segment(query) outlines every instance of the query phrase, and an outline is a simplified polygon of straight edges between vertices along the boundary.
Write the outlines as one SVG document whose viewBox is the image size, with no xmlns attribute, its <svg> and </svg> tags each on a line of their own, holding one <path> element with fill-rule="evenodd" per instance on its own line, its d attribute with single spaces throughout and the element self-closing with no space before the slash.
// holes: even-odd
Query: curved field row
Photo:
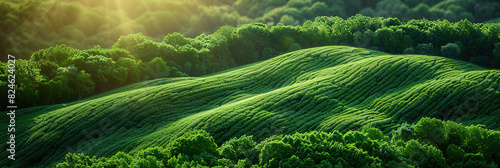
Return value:
<svg viewBox="0 0 500 168">
<path fill-rule="evenodd" d="M 100 156 L 110 156 L 119 151 L 132 152 L 154 146 L 165 146 L 173 139 L 192 129 L 203 129 L 210 133 L 218 143 L 246 134 L 253 136 L 260 140 L 275 134 L 290 134 L 298 132 L 339 130 L 345 132 L 370 124 L 387 132 L 405 122 L 411 123 L 425 116 L 460 122 L 466 125 L 473 124 L 483 124 L 492 129 L 498 129 L 500 118 L 500 94 L 499 89 L 500 71 L 481 68 L 472 64 L 436 56 L 420 56 L 392 55 L 370 50 L 340 46 L 328 46 L 301 50 L 282 55 L 271 59 L 215 74 L 196 78 L 164 79 L 137 84 L 69 104 L 18 110 L 19 141 L 17 145 L 21 146 L 17 152 L 23 158 L 14 162 L 18 166 L 35 165 L 42 166 L 53 165 L 60 161 L 69 152 Z"/>
</svg>

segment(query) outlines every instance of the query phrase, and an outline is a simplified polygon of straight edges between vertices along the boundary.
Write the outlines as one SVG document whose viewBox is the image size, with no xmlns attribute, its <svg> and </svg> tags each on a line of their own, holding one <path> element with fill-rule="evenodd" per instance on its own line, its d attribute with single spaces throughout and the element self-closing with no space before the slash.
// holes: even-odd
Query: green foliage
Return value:
<svg viewBox="0 0 500 168">
<path fill-rule="evenodd" d="M 363 126 L 362 133 L 366 134 L 367 137 L 373 140 L 384 140 L 385 138 L 385 137 L 382 132 L 378 129 L 373 127 L 367 126 L 365 126 L 364 128 Z"/>
<path fill-rule="evenodd" d="M 495 43 L 495 49 L 491 52 L 493 52 L 492 64 L 493 66 L 498 67 L 500 66 L 500 41 L 499 43 Z"/>
<path fill-rule="evenodd" d="M 407 142 L 403 152 L 405 156 L 409 159 L 410 163 L 417 166 L 426 167 L 445 167 L 446 163 L 446 161 L 441 151 L 435 147 L 430 145 L 421 145 L 418 141 L 414 140 L 411 140 Z"/>
<path fill-rule="evenodd" d="M 229 49 L 232 55 L 234 55 L 234 59 L 236 63 L 241 65 L 246 64 L 260 60 L 260 51 L 267 46 L 271 45 L 271 41 L 270 36 L 271 34 L 267 26 L 261 23 L 246 24 L 248 25 L 239 26 L 235 31 L 234 37 L 234 41 L 229 45 Z"/>
<path fill-rule="evenodd" d="M 393 130 L 391 133 L 393 142 L 394 141 L 401 140 L 405 141 L 409 141 L 410 139 L 414 139 L 415 133 L 414 129 L 410 124 L 404 123 L 396 130 Z"/>
<path fill-rule="evenodd" d="M 392 55 L 372 50 L 342 46 L 329 46 L 294 51 L 257 63 L 202 77 L 164 78 L 133 84 L 76 102 L 50 106 L 20 109 L 18 113 L 30 115 L 19 118 L 20 126 L 19 136 L 23 137 L 16 143 L 32 150 L 18 152 L 25 157 L 8 166 L 26 167 L 35 166 L 46 167 L 63 159 L 66 153 L 84 153 L 89 156 L 111 156 L 121 151 L 133 156 L 139 151 L 156 146 L 166 147 L 167 158 L 157 159 L 164 165 L 235 165 L 240 160 L 248 159 L 253 165 L 264 166 L 259 164 L 262 152 L 267 143 L 273 142 L 281 143 L 277 149 L 291 150 L 287 153 L 272 150 L 274 146 L 270 146 L 265 153 L 278 158 L 266 158 L 268 166 L 303 165 L 307 167 L 318 164 L 349 167 L 419 164 L 423 158 L 428 164 L 442 165 L 442 157 L 446 158 L 448 146 L 455 144 L 466 152 L 465 158 L 471 160 L 468 164 L 484 162 L 490 165 L 498 156 L 489 146 L 495 148 L 496 134 L 492 130 L 474 132 L 468 125 L 481 123 L 492 129 L 499 127 L 492 118 L 498 117 L 500 95 L 496 92 L 499 70 L 486 69 L 461 61 L 435 56 L 411 55 Z M 462 125 L 424 118 L 412 127 L 402 126 L 394 142 L 383 136 L 380 140 L 380 131 L 366 128 L 362 130 L 363 126 L 370 125 L 387 134 L 404 122 L 413 123 L 420 118 L 429 116 L 461 121 Z M 62 75 L 40 79 L 58 90 L 51 95 L 61 99 L 72 92 L 64 88 L 71 80 Z M 414 163 L 399 157 L 412 138 L 420 144 L 417 149 L 429 154 Z M 86 62 L 100 59 L 112 66 L 122 66 L 119 62 L 103 56 L 86 55 L 81 53 Z M 158 165 L 152 158 L 155 154 L 141 157 L 136 163 Z M 203 129 L 212 135 L 192 133 L 174 141 L 191 129 L 196 130 Z M 73 71 L 73 66 L 61 66 L 61 72 L 82 72 L 75 64 L 77 71 Z M 154 62 L 170 67 L 168 62 L 158 58 Z M 245 134 L 253 137 L 236 138 L 233 143 L 224 143 Z M 471 138 L 472 133 L 485 136 Z M 440 132 L 434 133 L 433 128 L 440 128 Z M 475 140 L 485 142 L 474 145 Z M 53 146 L 66 146 L 53 150 Z M 479 130 L 486 130 L 479 125 Z M 200 150 L 192 150 L 193 146 Z M 310 132 L 316 130 L 325 132 Z"/>
<path fill-rule="evenodd" d="M 102 166 L 134 167 L 136 164 L 140 167 L 170 167 L 193 166 L 226 167 L 238 167 L 242 168 L 257 167 L 352 167 L 374 166 L 379 167 L 399 167 L 403 166 L 410 167 L 416 166 L 421 167 L 446 167 L 450 166 L 463 167 L 471 166 L 486 167 L 498 167 L 492 159 L 487 159 L 480 153 L 475 154 L 466 152 L 459 146 L 452 144 L 442 151 L 434 146 L 412 139 L 400 145 L 394 144 L 386 139 L 376 139 L 379 141 L 372 141 L 370 132 L 381 132 L 378 128 L 366 127 L 363 130 L 367 135 L 353 130 L 343 135 L 338 132 L 328 133 L 315 131 L 275 137 L 261 142 L 250 149 L 255 150 L 262 146 L 259 155 L 259 163 L 252 161 L 252 156 L 245 156 L 241 159 L 237 159 L 232 144 L 245 141 L 249 136 L 244 136 L 227 141 L 216 150 L 222 152 L 219 158 L 209 152 L 217 147 L 208 133 L 202 130 L 188 132 L 176 139 L 166 149 L 159 147 L 154 147 L 141 150 L 132 155 L 120 152 L 108 158 L 101 158 L 91 157 L 81 154 L 66 154 L 64 162 L 58 164 L 57 167 Z M 353 137 L 357 138 L 344 142 L 336 136 Z M 438 120 L 444 125 L 451 123 Z M 187 143 L 181 143 L 186 142 L 186 138 L 194 141 Z M 210 146 L 208 150 L 203 144 Z M 179 149 L 189 149 L 189 150 L 178 151 Z M 207 150 L 202 152 L 198 148 Z M 445 150 L 447 155 L 442 155 Z M 169 150 L 172 155 L 167 154 Z M 489 131 L 481 128 L 481 130 Z"/>
<path fill-rule="evenodd" d="M 418 44 L 416 48 L 415 47 L 415 52 L 419 54 L 428 55 L 435 55 L 436 53 L 434 49 L 434 47 L 431 42 L 431 44 Z"/>
<path fill-rule="evenodd" d="M 80 100 L 85 94 L 89 94 L 94 90 L 95 86 L 95 83 L 91 80 L 91 75 L 85 72 L 84 70 L 80 71 L 74 66 L 73 65 L 71 66 L 65 67 L 61 67 L 59 68 L 50 75 L 52 76 L 56 76 L 53 78 L 57 78 L 59 76 L 62 78 L 67 79 L 67 81 L 65 81 L 65 85 L 67 85 L 68 89 L 74 90 L 73 91 Z M 43 98 L 47 98 L 51 101 L 52 97 L 45 97 Z"/>
<path fill-rule="evenodd" d="M 205 131 L 201 130 L 197 130 L 197 131 L 186 132 L 186 133 L 171 143 L 171 148 L 170 152 L 171 156 L 176 156 L 180 154 L 184 154 L 190 156 L 194 156 L 200 154 L 204 152 L 211 154 L 215 156 L 218 156 L 217 148 L 218 148 L 216 143 L 215 145 L 214 139 Z"/>
<path fill-rule="evenodd" d="M 375 31 L 375 35 L 373 37 L 373 45 L 378 47 L 383 51 L 385 51 L 395 53 L 402 53 L 407 47 L 411 46 L 413 42 L 412 41 L 410 37 L 411 36 L 405 35 L 404 31 L 403 30 L 398 28 L 398 29 L 391 28 L 385 27 L 387 28 L 382 28 Z"/>
<path fill-rule="evenodd" d="M 137 45 L 145 42 L 150 41 L 148 38 L 141 33 L 136 33 L 134 34 L 129 34 L 125 36 L 120 36 L 120 38 L 113 44 L 113 48 L 120 48 L 128 50 L 133 52 L 137 52 L 132 48 Z"/>
<path fill-rule="evenodd" d="M 403 54 L 408 54 L 408 55 L 412 54 L 416 54 L 416 52 L 414 48 L 412 47 L 408 47 L 410 48 L 406 48 L 403 52 Z"/>
<path fill-rule="evenodd" d="M 182 34 L 175 32 L 171 34 L 169 34 L 163 38 L 163 43 L 170 44 L 177 47 L 177 48 L 185 45 L 190 43 L 189 39 L 186 39 Z"/>
<path fill-rule="evenodd" d="M 466 153 L 465 152 L 465 151 L 458 146 L 453 144 L 447 147 L 449 148 L 446 149 L 447 155 L 447 163 L 457 163 L 463 161 Z"/>
<path fill-rule="evenodd" d="M 90 74 L 92 78 L 96 85 L 96 89 L 100 90 L 102 92 L 106 91 L 112 88 L 115 88 L 123 84 L 128 77 L 128 69 L 119 65 L 114 61 L 110 58 L 99 55 L 96 56 L 89 56 L 86 61 L 84 70 Z"/>
<path fill-rule="evenodd" d="M 284 142 L 278 141 L 272 141 L 270 142 L 265 144 L 262 149 L 259 155 L 259 164 L 263 165 L 270 164 L 272 164 L 270 162 L 276 161 L 278 162 L 286 158 L 288 158 L 292 151 L 292 149 L 291 145 L 283 143 Z"/>
<path fill-rule="evenodd" d="M 149 36 L 139 33 L 121 36 L 115 44 L 109 49 L 98 46 L 85 50 L 74 49 L 65 45 L 59 45 L 33 52 L 31 60 L 36 63 L 41 75 L 49 81 L 54 77 L 49 74 L 61 67 L 68 67 L 73 65 L 79 70 L 83 70 L 90 75 L 96 91 L 77 96 L 71 96 L 67 101 L 61 99 L 55 103 L 60 103 L 78 99 L 129 84 L 145 80 L 167 77 L 190 76 L 201 76 L 233 67 L 268 59 L 280 54 L 317 46 L 330 45 L 348 45 L 376 49 L 392 53 L 436 55 L 464 60 L 490 68 L 498 68 L 500 60 L 495 44 L 500 43 L 500 29 L 498 25 L 490 24 L 475 24 L 465 20 L 454 23 L 446 21 L 430 21 L 425 19 L 402 22 L 397 18 L 373 18 L 360 15 L 356 15 L 345 19 L 338 17 L 319 17 L 312 21 L 306 21 L 301 25 L 293 26 L 280 24 L 273 26 L 267 23 L 253 23 L 241 25 L 237 27 L 225 26 L 220 28 L 212 34 L 202 34 L 194 38 L 189 38 L 180 33 L 170 33 L 163 37 L 163 42 L 154 42 Z M 293 3 L 288 4 L 300 8 L 303 13 L 313 9 L 299 7 L 304 5 L 321 6 L 322 3 Z M 161 64 L 149 63 L 156 58 L 160 58 L 165 62 L 166 68 Z M 27 106 L 45 105 L 47 101 L 36 101 Z M 38 86 L 44 82 L 39 81 L 31 92 L 40 92 Z M 455 5 L 449 8 L 455 12 L 463 10 Z M 392 7 L 385 0 L 380 7 Z M 40 100 L 40 96 L 35 94 L 30 97 Z M 76 92 L 81 89 L 68 87 Z M 49 95 L 47 91 L 43 91 L 45 95 Z M 402 5 L 395 5 L 396 9 Z M 287 15 L 295 18 L 297 16 Z"/>
<path fill-rule="evenodd" d="M 443 46 L 442 45 L 441 51 L 441 55 L 448 58 L 453 58 L 457 59 L 460 58 L 461 51 L 458 45 L 453 43 L 448 43 L 447 45 Z"/>
<path fill-rule="evenodd" d="M 340 0 L 304 1 L 286 0 L 250 1 L 246 0 L 230 1 L 207 1 L 197 0 L 175 1 L 160 1 L 148 0 L 142 1 L 105 2 L 92 0 L 70 1 L 31 1 L 7 1 L 0 4 L 1 21 L 0 25 L 4 31 L 0 35 L 0 49 L 2 55 L 11 54 L 17 55 L 23 59 L 28 59 L 33 51 L 61 44 L 65 44 L 77 48 L 90 48 L 96 45 L 107 47 L 112 47 L 115 40 L 128 34 L 140 32 L 148 37 L 152 37 L 156 41 L 162 41 L 165 35 L 173 35 L 178 37 L 180 44 L 186 44 L 182 36 L 193 37 L 203 33 L 210 33 L 216 31 L 219 27 L 227 25 L 236 26 L 253 22 L 260 22 L 272 27 L 279 24 L 298 26 L 319 16 L 338 16 L 342 18 L 347 18 L 360 14 L 371 17 L 397 17 L 383 20 L 384 27 L 397 26 L 413 19 L 447 20 L 453 22 L 457 22 L 463 19 L 478 23 L 499 17 L 500 2 L 494 1 L 477 0 L 457 1 L 448 1 L 444 0 L 430 1 L 400 0 Z M 456 41 L 446 41 L 446 43 L 433 42 L 436 48 Z M 122 45 L 134 45 L 132 39 L 131 43 Z M 0 60 L 5 61 L 5 57 Z"/>
<path fill-rule="evenodd" d="M 443 122 L 437 119 L 426 118 L 422 118 L 421 120 L 414 125 L 415 131 L 416 136 L 419 141 L 428 142 L 429 142 L 434 145 L 436 145 L 442 143 L 446 140 L 445 137 Z"/>
<path fill-rule="evenodd" d="M 59 65 L 60 64 L 65 60 L 69 58 L 71 55 L 75 54 L 76 50 L 67 46 L 63 44 L 52 47 L 51 47 L 47 49 L 43 49 L 33 53 L 30 60 L 35 61 L 39 61 L 41 60 L 53 62 Z"/>
<path fill-rule="evenodd" d="M 127 71 L 128 77 L 125 82 L 125 84 L 130 84 L 138 82 L 142 80 L 141 72 L 143 72 L 142 61 L 140 60 L 136 60 L 129 58 L 122 58 L 124 57 L 117 59 L 117 64 L 122 67 L 127 68 L 128 72 Z"/>
<path fill-rule="evenodd" d="M 227 141 L 223 144 L 221 145 L 220 150 L 221 156 L 225 156 L 223 154 L 225 150 L 229 150 L 227 152 L 231 157 L 234 150 L 234 160 L 237 159 L 242 159 L 251 157 L 251 156 L 255 151 L 252 150 L 255 148 L 256 144 L 253 140 L 253 136 L 248 136 L 244 135 L 238 138 L 235 137 Z M 224 157 L 226 158 L 233 159 L 230 157 Z"/>
</svg>

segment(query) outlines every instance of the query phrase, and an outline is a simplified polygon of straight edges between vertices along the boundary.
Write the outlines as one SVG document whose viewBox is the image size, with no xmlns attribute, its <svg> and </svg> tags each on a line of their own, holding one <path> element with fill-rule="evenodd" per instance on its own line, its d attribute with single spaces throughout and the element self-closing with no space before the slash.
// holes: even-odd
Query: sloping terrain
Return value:
<svg viewBox="0 0 500 168">
<path fill-rule="evenodd" d="M 19 149 L 16 154 L 21 158 L 13 162 L 15 166 L 24 167 L 29 165 L 52 166 L 63 159 L 65 153 L 84 153 L 90 156 L 110 156 L 119 151 L 132 152 L 154 146 L 165 146 L 173 139 L 192 129 L 203 129 L 210 133 L 218 143 L 246 134 L 251 135 L 260 140 L 275 134 L 288 134 L 315 130 L 327 132 L 337 130 L 343 132 L 360 128 L 365 125 L 372 125 L 387 132 L 405 122 L 411 123 L 424 116 L 460 122 L 466 125 L 475 124 L 482 124 L 491 129 L 498 129 L 500 118 L 500 94 L 499 90 L 500 70 L 488 70 L 472 64 L 436 56 L 420 56 L 392 55 L 370 50 L 340 46 L 329 46 L 302 50 L 289 53 L 264 61 L 247 65 L 215 74 L 194 78 L 162 79 L 133 85 L 79 101 L 62 105 L 39 107 L 25 109 L 17 111 L 17 133 Z M 0 161 L 5 164 L 8 160 L 4 158 Z"/>
</svg>

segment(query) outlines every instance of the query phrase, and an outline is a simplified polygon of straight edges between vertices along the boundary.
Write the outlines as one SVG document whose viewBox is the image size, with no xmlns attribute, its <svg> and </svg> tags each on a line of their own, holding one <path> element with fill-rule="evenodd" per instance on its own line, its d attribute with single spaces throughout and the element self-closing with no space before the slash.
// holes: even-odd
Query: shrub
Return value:
<svg viewBox="0 0 500 168">
<path fill-rule="evenodd" d="M 403 53 L 406 54 L 416 54 L 416 52 L 414 48 L 412 47 L 408 47 L 410 48 L 406 48 Z"/>
<path fill-rule="evenodd" d="M 429 55 L 435 55 L 435 51 L 433 46 L 430 42 L 430 44 L 426 44 L 425 43 L 421 44 L 418 44 L 416 48 L 416 53 L 420 54 Z"/>
<path fill-rule="evenodd" d="M 272 160 L 274 160 L 279 161 L 284 159 L 290 157 L 292 151 L 292 147 L 288 144 L 286 144 L 281 141 L 272 141 L 264 145 L 259 156 L 259 160 L 261 165 L 263 165 L 267 164 Z"/>
<path fill-rule="evenodd" d="M 130 34 L 125 36 L 121 36 L 116 43 L 113 44 L 113 48 L 122 48 L 128 50 L 132 52 L 132 47 L 133 47 L 138 44 L 142 43 L 146 41 L 149 41 L 149 39 L 141 33 L 138 33 L 134 34 Z"/>
<path fill-rule="evenodd" d="M 192 156 L 197 155 L 203 152 L 205 152 L 211 154 L 215 156 L 218 156 L 217 147 L 214 140 L 206 131 L 202 130 L 197 130 L 195 131 L 191 131 L 186 133 L 180 137 L 174 140 L 171 144 L 171 156 L 176 156 L 182 153 L 183 154 L 187 154 L 185 155 Z"/>
<path fill-rule="evenodd" d="M 446 163 L 445 159 L 441 151 L 433 146 L 429 145 L 421 145 L 418 141 L 412 140 L 411 140 L 406 143 L 406 146 L 404 150 L 404 153 L 409 160 L 411 164 L 421 167 L 445 167 Z"/>
<path fill-rule="evenodd" d="M 445 141 L 444 134 L 444 128 L 443 123 L 439 120 L 437 119 L 423 118 L 414 125 L 416 137 L 419 141 L 426 142 L 430 142 L 433 144 L 437 144 L 442 143 Z"/>
<path fill-rule="evenodd" d="M 442 45 L 441 52 L 442 56 L 449 58 L 459 59 L 460 57 L 461 51 L 458 45 L 454 43 L 448 43 L 447 45 L 443 46 Z"/>
</svg>

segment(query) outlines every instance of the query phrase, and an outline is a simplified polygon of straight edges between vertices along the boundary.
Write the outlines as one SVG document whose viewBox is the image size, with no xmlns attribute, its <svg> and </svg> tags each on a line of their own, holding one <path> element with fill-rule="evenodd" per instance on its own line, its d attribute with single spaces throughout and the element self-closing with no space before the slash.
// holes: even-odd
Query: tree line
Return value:
<svg viewBox="0 0 500 168">
<path fill-rule="evenodd" d="M 486 129 L 481 125 L 466 126 L 454 122 L 428 118 L 422 118 L 413 125 L 403 124 L 398 128 L 386 134 L 374 127 L 366 126 L 358 131 L 350 131 L 343 133 L 336 131 L 328 133 L 315 131 L 288 135 L 274 135 L 260 142 L 255 142 L 252 136 L 235 137 L 221 144 L 216 144 L 210 134 L 203 130 L 194 130 L 186 133 L 174 140 L 164 147 L 154 147 L 130 153 L 119 152 L 110 157 L 90 157 L 83 154 L 67 153 L 64 162 L 60 163 L 55 167 L 180 167 L 235 167 L 239 168 L 276 167 L 403 167 L 478 167 L 491 168 L 498 167 L 499 162 L 500 132 Z"/>
<path fill-rule="evenodd" d="M 446 20 L 454 22 L 464 19 L 477 23 L 500 17 L 500 2 L 493 0 L 427 0 L 423 1 L 411 0 L 281 0 L 208 0 L 164 1 L 145 0 L 140 2 L 131 0 L 113 1 L 84 0 L 76 1 L 64 1 L 56 0 L 50 1 L 32 0 L 24 1 L 6 1 L 0 2 L 0 25 L 3 30 L 0 34 L 0 47 L 1 55 L 11 54 L 27 60 L 33 51 L 61 44 L 65 44 L 73 48 L 86 49 L 99 45 L 105 48 L 111 47 L 119 36 L 140 32 L 146 36 L 160 42 L 164 36 L 170 33 L 177 32 L 193 38 L 203 33 L 212 33 L 220 27 L 225 25 L 236 26 L 253 22 L 260 22 L 270 27 L 280 23 L 293 26 L 300 25 L 319 16 L 337 16 L 346 19 L 359 13 L 371 17 L 396 17 L 405 22 L 413 19 Z M 5 61 L 3 56 L 0 60 Z"/>
<path fill-rule="evenodd" d="M 202 34 L 194 38 L 189 38 L 179 33 L 168 34 L 159 43 L 140 33 L 121 36 L 110 49 L 97 46 L 83 50 L 61 45 L 51 47 L 34 52 L 29 60 L 16 60 L 16 67 L 18 101 L 23 107 L 52 104 L 76 100 L 129 84 L 151 79 L 167 77 L 199 76 L 258 61 L 268 59 L 280 54 L 304 48 L 331 45 L 347 45 L 368 48 L 396 54 L 418 54 L 437 55 L 466 61 L 490 68 L 500 68 L 500 25 L 495 24 L 472 23 L 466 19 L 458 22 L 419 20 L 403 22 L 396 18 L 376 18 L 358 15 L 345 19 L 334 17 L 318 17 L 313 21 L 307 21 L 303 25 L 293 26 L 280 24 L 270 27 L 262 23 L 251 23 L 238 26 L 223 26 L 211 34 Z M 0 88 L 6 90 L 7 66 L 6 62 L 1 62 Z"/>
</svg>

